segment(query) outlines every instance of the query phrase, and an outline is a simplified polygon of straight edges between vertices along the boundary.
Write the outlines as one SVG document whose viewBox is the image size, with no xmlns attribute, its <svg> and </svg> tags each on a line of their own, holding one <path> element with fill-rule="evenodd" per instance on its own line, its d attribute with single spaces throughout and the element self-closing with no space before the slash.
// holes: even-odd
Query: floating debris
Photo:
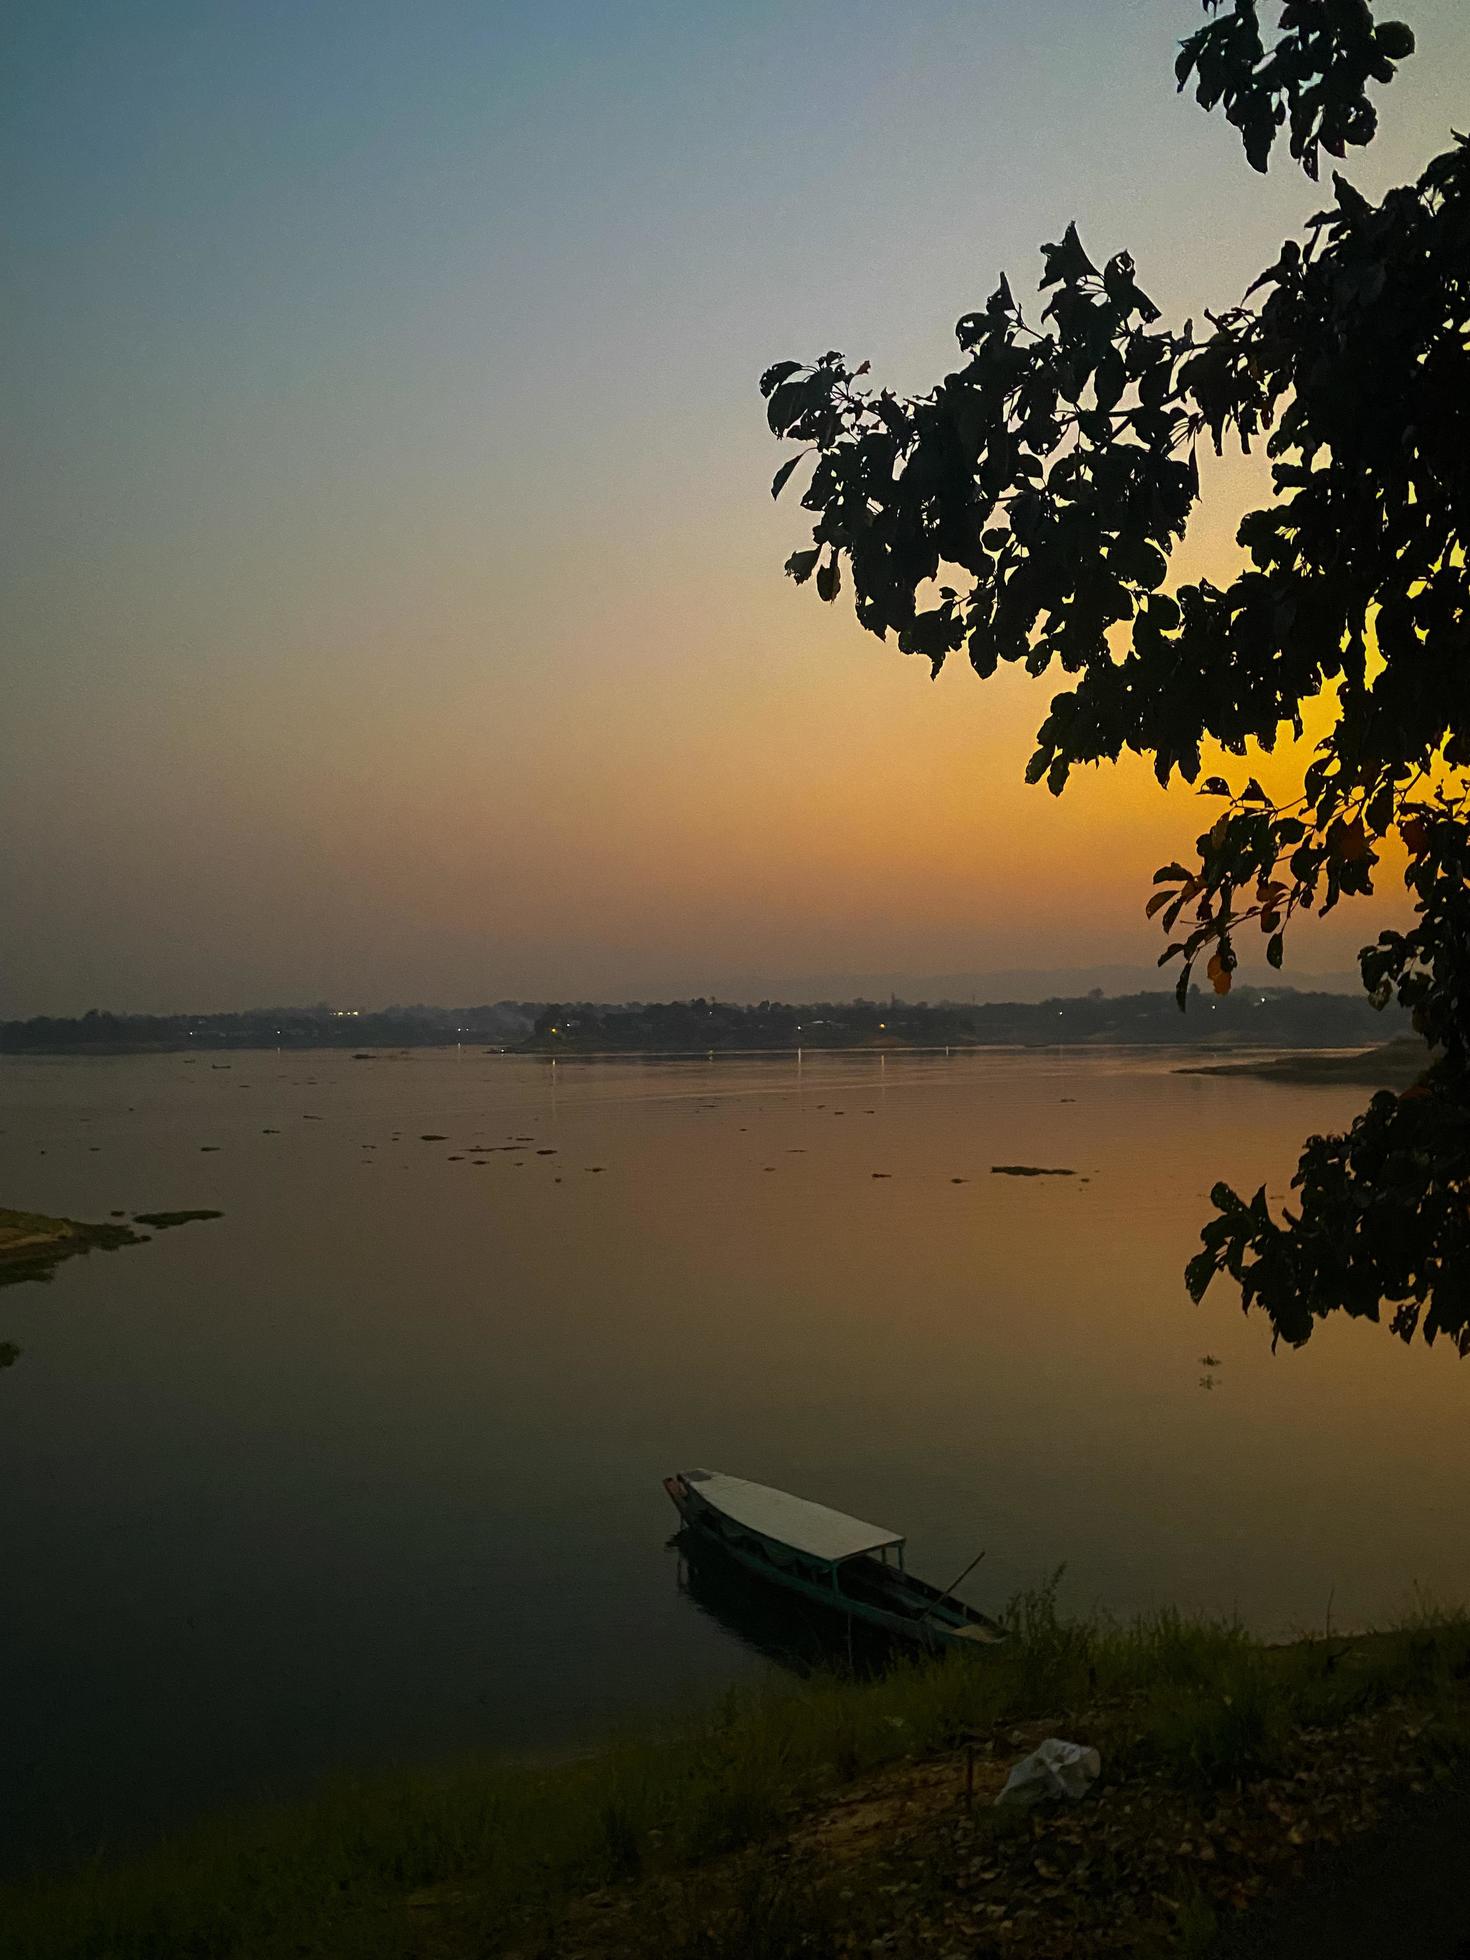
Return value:
<svg viewBox="0 0 1470 1960">
<path fill-rule="evenodd" d="M 1069 1177 L 1077 1175 L 1074 1169 L 1066 1168 L 1052 1168 L 1024 1165 L 992 1165 L 991 1170 L 992 1174 L 1022 1177 Z"/>
</svg>

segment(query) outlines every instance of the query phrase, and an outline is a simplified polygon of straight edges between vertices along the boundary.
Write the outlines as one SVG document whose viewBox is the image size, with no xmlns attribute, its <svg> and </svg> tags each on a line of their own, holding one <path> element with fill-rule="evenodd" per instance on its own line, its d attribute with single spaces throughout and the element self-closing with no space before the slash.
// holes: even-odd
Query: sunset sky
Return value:
<svg viewBox="0 0 1470 1960">
<path fill-rule="evenodd" d="M 1059 803 L 1020 777 L 1054 681 L 928 674 L 781 576 L 803 514 L 767 494 L 780 453 L 766 431 L 755 379 L 768 362 L 841 348 L 900 391 L 925 386 L 956 362 L 951 326 L 1009 271 L 1018 295 L 1035 288 L 1039 246 L 1075 218 L 1094 258 L 1130 248 L 1143 285 L 1171 313 L 1230 303 L 1321 198 L 1284 159 L 1256 177 L 1227 127 L 1173 92 L 1173 44 L 1201 18 L 1194 0 L 740 0 L 739 4 L 350 0 L 54 0 L 7 12 L 0 100 L 5 226 L 4 714 L 0 726 L 0 1013 L 737 991 L 783 991 L 808 976 L 1151 963 L 1159 942 L 1141 912 L 1151 871 L 1200 829 L 1201 805 L 1135 765 L 1080 776 Z M 1461 0 L 1403 0 L 1421 49 L 1379 99 L 1384 135 L 1346 168 L 1371 193 L 1412 176 L 1466 114 L 1470 13 Z M 1225 570 L 1252 476 L 1239 462 L 1212 471 L 1213 506 L 1180 556 L 1181 574 Z M 1360 904 L 1290 949 L 1300 969 L 1342 969 L 1379 922 Z"/>
</svg>

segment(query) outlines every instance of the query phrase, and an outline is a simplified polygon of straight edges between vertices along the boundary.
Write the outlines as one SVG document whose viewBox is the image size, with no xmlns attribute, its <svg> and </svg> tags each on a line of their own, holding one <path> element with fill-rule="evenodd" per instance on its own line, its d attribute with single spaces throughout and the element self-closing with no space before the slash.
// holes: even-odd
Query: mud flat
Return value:
<svg viewBox="0 0 1470 1960">
<path fill-rule="evenodd" d="M 1192 1065 L 1174 1070 L 1182 1075 L 1241 1076 L 1290 1083 L 1338 1083 L 1380 1088 L 1406 1087 L 1417 1081 L 1434 1059 L 1424 1041 L 1407 1036 L 1371 1049 L 1348 1053 L 1297 1052 L 1250 1061 Z"/>
<path fill-rule="evenodd" d="M 115 1249 L 125 1245 L 146 1242 L 146 1236 L 121 1223 L 91 1223 L 0 1207 L 0 1285 L 48 1279 L 57 1264 L 70 1257 L 97 1249 Z"/>
</svg>

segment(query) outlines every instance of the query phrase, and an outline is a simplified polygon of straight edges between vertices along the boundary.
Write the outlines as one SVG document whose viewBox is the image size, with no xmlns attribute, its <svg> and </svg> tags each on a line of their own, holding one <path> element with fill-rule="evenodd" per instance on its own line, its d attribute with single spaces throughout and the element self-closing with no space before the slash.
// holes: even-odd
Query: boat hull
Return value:
<svg viewBox="0 0 1470 1960">
<path fill-rule="evenodd" d="M 889 1570 L 888 1582 L 907 1591 L 904 1606 L 891 1609 L 874 1599 L 857 1598 L 834 1582 L 835 1572 L 814 1574 L 795 1558 L 780 1562 L 781 1548 L 745 1531 L 731 1531 L 728 1520 L 679 1476 L 664 1479 L 665 1488 L 683 1523 L 691 1552 L 710 1553 L 754 1582 L 914 1650 L 932 1653 L 954 1650 L 970 1651 L 1005 1641 L 1003 1631 L 984 1616 L 956 1602 L 944 1601 L 933 1587 Z"/>
</svg>

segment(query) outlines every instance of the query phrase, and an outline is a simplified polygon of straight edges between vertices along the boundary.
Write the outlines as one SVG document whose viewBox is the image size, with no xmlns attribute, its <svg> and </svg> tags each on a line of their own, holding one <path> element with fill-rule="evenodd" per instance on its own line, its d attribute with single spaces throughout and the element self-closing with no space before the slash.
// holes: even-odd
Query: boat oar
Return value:
<svg viewBox="0 0 1470 1960">
<path fill-rule="evenodd" d="M 962 1571 L 949 1587 L 934 1600 L 920 1615 L 916 1625 L 921 1624 L 934 1611 L 954 1594 L 957 1588 L 984 1558 L 987 1553 L 983 1549 Z"/>
</svg>

